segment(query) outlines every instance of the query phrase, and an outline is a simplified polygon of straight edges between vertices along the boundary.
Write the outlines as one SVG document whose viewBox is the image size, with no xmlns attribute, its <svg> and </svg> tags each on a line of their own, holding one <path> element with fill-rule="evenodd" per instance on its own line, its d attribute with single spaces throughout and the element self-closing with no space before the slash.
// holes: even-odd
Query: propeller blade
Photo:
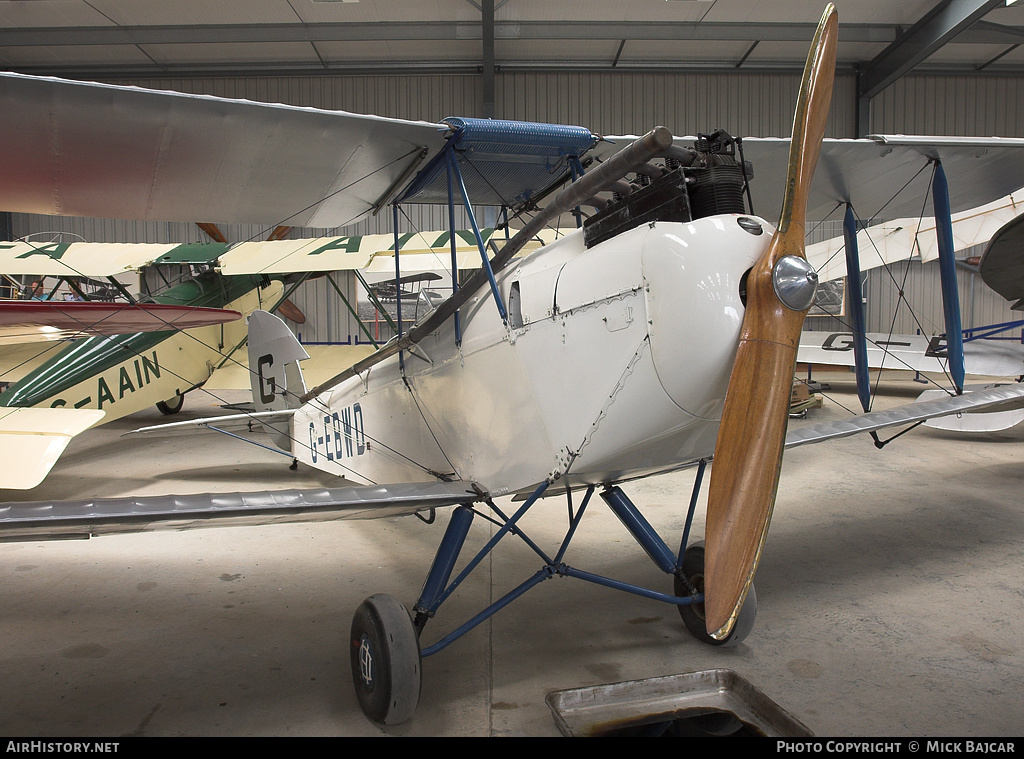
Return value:
<svg viewBox="0 0 1024 759">
<path fill-rule="evenodd" d="M 227 239 L 217 226 L 216 224 L 205 222 L 196 222 L 196 225 L 216 243 L 226 243 Z"/>
<path fill-rule="evenodd" d="M 782 459 L 797 348 L 804 318 L 813 301 L 817 278 L 804 256 L 804 234 L 807 200 L 830 107 L 835 65 L 838 24 L 836 10 L 830 3 L 822 16 L 808 57 L 796 106 L 786 190 L 778 228 L 766 251 L 747 276 L 746 308 L 736 358 L 731 374 L 716 445 L 708 499 L 705 543 L 705 613 L 708 635 L 724 641 L 731 632 L 751 584 L 771 518 Z"/>
<path fill-rule="evenodd" d="M 277 311 L 282 316 L 298 324 L 304 324 L 306 320 L 304 313 L 288 298 L 278 305 Z"/>
</svg>

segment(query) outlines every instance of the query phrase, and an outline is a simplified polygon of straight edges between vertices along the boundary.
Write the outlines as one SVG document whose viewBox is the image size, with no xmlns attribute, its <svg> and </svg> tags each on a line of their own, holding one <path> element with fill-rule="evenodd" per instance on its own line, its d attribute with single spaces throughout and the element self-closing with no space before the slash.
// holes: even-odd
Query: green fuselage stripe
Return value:
<svg viewBox="0 0 1024 759">
<path fill-rule="evenodd" d="M 89 377 L 104 371 L 132 357 L 148 354 L 153 348 L 177 332 L 177 330 L 89 338 L 73 341 L 48 360 L 0 395 L 0 406 L 14 406 L 25 407 L 41 405 L 51 398 L 56 397 Z M 225 277 L 214 272 L 207 272 L 199 277 L 176 286 L 153 298 L 154 302 L 204 307 L 221 308 L 258 286 L 258 278 L 249 276 Z"/>
</svg>

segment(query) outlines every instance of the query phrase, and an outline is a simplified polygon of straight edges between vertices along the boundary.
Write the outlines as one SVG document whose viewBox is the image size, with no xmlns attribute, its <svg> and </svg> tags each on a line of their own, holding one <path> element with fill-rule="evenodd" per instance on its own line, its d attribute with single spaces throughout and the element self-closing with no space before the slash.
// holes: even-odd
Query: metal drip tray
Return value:
<svg viewBox="0 0 1024 759">
<path fill-rule="evenodd" d="M 594 737 L 624 735 L 717 735 L 785 737 L 805 737 L 813 735 L 809 729 L 742 678 L 730 670 L 711 670 L 552 692 L 545 698 L 560 730 L 566 737 Z"/>
</svg>

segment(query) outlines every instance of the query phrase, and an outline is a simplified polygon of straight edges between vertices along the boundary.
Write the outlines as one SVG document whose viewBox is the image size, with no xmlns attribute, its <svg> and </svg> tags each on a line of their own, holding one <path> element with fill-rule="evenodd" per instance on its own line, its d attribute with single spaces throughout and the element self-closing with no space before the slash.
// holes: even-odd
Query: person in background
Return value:
<svg viewBox="0 0 1024 759">
<path fill-rule="evenodd" d="M 23 297 L 26 299 L 35 300 L 46 300 L 47 296 L 43 284 L 42 280 L 33 280 Z"/>
</svg>

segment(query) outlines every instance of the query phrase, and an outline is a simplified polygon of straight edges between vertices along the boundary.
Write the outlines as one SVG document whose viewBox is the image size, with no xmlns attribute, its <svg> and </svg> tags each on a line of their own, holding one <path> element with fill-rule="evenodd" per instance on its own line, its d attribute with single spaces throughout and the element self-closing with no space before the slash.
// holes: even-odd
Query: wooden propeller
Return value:
<svg viewBox="0 0 1024 759">
<path fill-rule="evenodd" d="M 786 189 L 778 228 L 766 251 L 748 275 L 746 308 L 736 358 L 731 374 L 715 451 L 708 500 L 706 527 L 704 606 L 708 635 L 724 641 L 731 632 L 751 584 L 767 532 L 775 499 L 784 446 L 794 366 L 803 319 L 813 300 L 817 277 L 806 264 L 804 241 L 807 200 L 827 120 L 833 85 L 838 27 L 836 10 L 830 3 L 822 16 L 806 63 L 795 113 Z"/>
</svg>

